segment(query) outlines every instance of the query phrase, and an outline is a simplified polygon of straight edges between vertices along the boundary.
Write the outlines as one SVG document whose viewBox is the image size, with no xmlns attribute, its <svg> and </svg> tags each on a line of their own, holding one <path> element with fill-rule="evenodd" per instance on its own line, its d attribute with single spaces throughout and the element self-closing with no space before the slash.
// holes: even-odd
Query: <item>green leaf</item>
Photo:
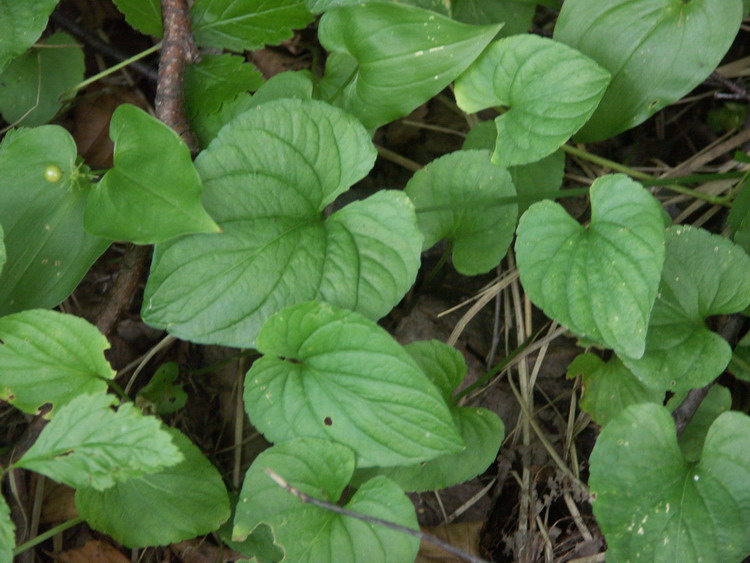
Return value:
<svg viewBox="0 0 750 563">
<path fill-rule="evenodd" d="M 688 461 L 694 462 L 700 459 L 705 439 L 710 427 L 718 416 L 731 409 L 732 397 L 728 388 L 717 385 L 713 385 L 679 438 L 679 444 L 684 457 Z"/>
<path fill-rule="evenodd" d="M 653 404 L 642 404 L 629 407 L 608 424 L 599 437 L 590 459 L 590 488 L 596 499 L 593 503 L 594 513 L 608 543 L 607 562 L 641 559 L 645 561 L 686 563 L 740 561 L 750 552 L 750 460 L 750 419 L 743 414 L 731 412 L 720 415 L 708 431 L 700 461 L 692 463 L 685 460 L 677 443 L 674 423 L 667 409 Z"/>
<path fill-rule="evenodd" d="M 84 73 L 84 56 L 81 48 L 71 36 L 65 33 L 55 33 L 42 42 L 40 47 L 33 48 L 10 63 L 0 77 L 0 112 L 6 121 L 15 125 L 34 126 L 46 123 L 56 115 L 62 106 L 61 96 L 70 89 L 82 81 Z"/>
<path fill-rule="evenodd" d="M 558 195 L 563 179 L 565 163 L 565 153 L 560 149 L 536 162 L 522 165 L 512 166 L 508 168 L 518 196 L 518 215 L 522 215 L 534 202 L 546 199 L 555 199 Z M 476 149 L 494 152 L 497 139 L 497 130 L 494 122 L 485 121 L 478 124 L 470 130 L 461 149 L 468 150 Z"/>
<path fill-rule="evenodd" d="M 107 381 L 116 376 L 103 354 L 110 347 L 108 341 L 97 329 L 82 318 L 47 310 L 29 310 L 0 318 L 0 395 L 0 399 L 7 401 L 26 413 L 33 414 L 39 407 L 48 402 L 52 403 L 55 410 L 81 394 L 104 394 L 107 389 Z"/>
<path fill-rule="evenodd" d="M 110 407 L 115 401 L 114 396 L 101 394 L 95 395 L 86 394 L 78 396 L 59 408 L 55 416 L 43 430 L 35 443 L 14 466 L 31 470 L 74 488 L 89 487 L 99 490 L 104 490 L 129 479 L 156 472 L 180 462 L 184 458 L 167 431 L 161 429 L 159 420 L 154 417 L 144 415 L 130 403 L 122 404 L 115 414 Z"/>
<path fill-rule="evenodd" d="M 339 500 L 354 470 L 354 454 L 347 448 L 339 444 L 310 438 L 281 443 L 263 452 L 253 463 L 247 473 L 243 486 L 235 520 L 234 539 L 243 539 L 262 522 L 271 527 L 275 540 L 285 551 L 285 560 L 303 563 L 334 563 L 340 561 L 355 563 L 384 563 L 390 561 L 414 561 L 420 542 L 413 537 L 381 526 L 373 525 L 302 502 L 276 484 L 264 471 L 269 467 L 296 488 L 313 497 L 335 503 Z M 350 510 L 415 529 L 418 525 L 412 503 L 395 484 L 383 477 L 377 477 L 358 489 L 344 507 Z"/>
<path fill-rule="evenodd" d="M 254 426 L 273 443 L 300 437 L 326 438 L 347 445 L 357 454 L 357 466 L 388 466 L 422 461 L 463 450 L 463 444 L 452 422 L 448 408 L 437 390 L 403 348 L 381 327 L 360 315 L 335 308 L 327 304 L 311 302 L 290 307 L 270 318 L 258 335 L 257 348 L 265 356 L 255 362 L 247 375 L 244 398 L 247 412 Z"/>
<path fill-rule="evenodd" d="M 13 561 L 13 549 L 15 546 L 15 526 L 11 518 L 10 511 L 4 497 L 0 494 L 0 560 L 5 561 Z"/>
<path fill-rule="evenodd" d="M 372 129 L 406 115 L 441 91 L 461 73 L 481 52 L 501 27 L 500 25 L 472 26 L 457 22 L 436 13 L 406 5 L 376 2 L 331 10 L 325 13 L 319 22 L 319 41 L 330 53 L 325 74 L 319 85 L 319 93 L 322 99 L 341 107 L 359 118 L 366 127 Z"/>
<path fill-rule="evenodd" d="M 558 203 L 544 201 L 533 204 L 520 220 L 516 245 L 517 261 L 522 283 L 531 300 L 550 317 L 567 326 L 577 335 L 612 348 L 621 355 L 637 358 L 643 354 L 649 317 L 656 295 L 664 258 L 664 230 L 660 205 L 643 187 L 623 175 L 608 175 L 595 180 L 590 191 L 592 214 L 591 223 L 586 229 L 572 219 Z"/>
<path fill-rule="evenodd" d="M 0 274 L 2 274 L 3 267 L 6 261 L 6 253 L 4 241 L 4 235 L 2 225 L 0 225 Z"/>
<path fill-rule="evenodd" d="M 750 333 L 747 333 L 740 341 L 735 349 L 734 349 L 732 358 L 728 367 L 729 371 L 738 379 L 745 381 L 750 382 Z"/>
<path fill-rule="evenodd" d="M 612 74 L 612 81 L 601 103 L 591 119 L 577 134 L 576 139 L 583 143 L 604 139 L 637 125 L 665 106 L 679 99 L 701 83 L 716 67 L 731 45 L 742 21 L 742 0 L 602 0 L 595 2 L 587 0 L 565 0 L 554 31 L 555 39 L 573 47 L 595 60 Z"/>
<path fill-rule="evenodd" d="M 207 147 L 216 136 L 221 128 L 242 113 L 260 104 L 286 98 L 305 100 L 312 100 L 313 86 L 312 76 L 309 71 L 287 71 L 274 76 L 262 85 L 252 96 L 247 93 L 241 94 L 234 99 L 223 103 L 221 107 L 216 113 L 208 114 L 199 114 L 192 118 L 191 122 L 202 147 Z"/>
<path fill-rule="evenodd" d="M 24 52 L 35 43 L 47 26 L 49 16 L 60 0 L 36 0 L 28 2 L 21 2 L 13 0 L 1 0 L 0 5 L 0 28 L 3 32 L 0 36 L 0 73 L 4 69 L 10 60 Z"/>
<path fill-rule="evenodd" d="M 217 470 L 191 441 L 176 429 L 163 427 L 158 432 L 169 435 L 181 454 L 182 461 L 165 469 L 121 482 L 105 490 L 85 487 L 76 491 L 76 507 L 79 513 L 93 529 L 108 535 L 120 543 L 130 548 L 170 544 L 209 533 L 217 529 L 230 515 L 229 498 L 220 474 Z"/>
<path fill-rule="evenodd" d="M 277 45 L 292 36 L 294 29 L 303 29 L 314 17 L 306 10 L 303 0 L 196 0 L 191 9 L 191 17 L 194 35 L 199 45 L 224 49 L 240 52 L 259 49 L 267 45 Z"/>
<path fill-rule="evenodd" d="M 188 65 L 185 72 L 185 105 L 190 119 L 200 113 L 218 113 L 223 103 L 233 101 L 240 93 L 257 90 L 263 83 L 263 77 L 254 65 L 245 61 L 244 57 L 227 54 L 221 55 L 204 55 L 199 63 Z"/>
<path fill-rule="evenodd" d="M 750 184 L 746 177 L 741 183 L 739 190 L 733 202 L 727 218 L 727 222 L 732 230 L 734 241 L 741 246 L 748 252 L 750 252 Z"/>
<path fill-rule="evenodd" d="M 652 313 L 647 336 L 645 354 L 639 359 L 622 357 L 623 362 L 647 386 L 678 391 L 704 386 L 720 375 L 730 361 L 731 349 L 728 343 L 717 334 L 706 327 L 704 319 L 713 315 L 737 313 L 750 305 L 750 258 L 741 248 L 724 238 L 701 229 L 682 225 L 671 227 L 666 233 L 666 255 L 659 292 Z"/>
<path fill-rule="evenodd" d="M 504 23 L 503 27 L 499 33 L 499 37 L 504 37 L 527 32 L 530 28 L 536 9 L 536 4 L 533 2 L 509 0 L 452 0 L 450 4 L 453 18 L 464 23 L 480 25 L 490 23 Z"/>
<path fill-rule="evenodd" d="M 59 126 L 45 126 L 29 130 L 24 129 L 7 134 L 0 147 L 0 177 L 13 180 L 0 183 L 0 223 L 4 231 L 7 260 L 0 277 L 0 316 L 25 309 L 54 307 L 70 295 L 89 268 L 108 246 L 109 241 L 86 234 L 83 227 L 83 218 L 86 194 L 90 184 L 85 170 L 76 165 L 76 145 L 69 133 Z"/>
<path fill-rule="evenodd" d="M 161 415 L 171 414 L 183 408 L 187 401 L 187 393 L 183 390 L 182 385 L 175 385 L 174 382 L 179 374 L 179 365 L 175 362 L 169 362 L 160 366 L 146 385 L 137 393 L 136 403 L 141 409 Z"/>
<path fill-rule="evenodd" d="M 517 216 L 517 205 L 512 203 L 501 205 L 495 200 L 516 196 L 516 192 L 508 171 L 489 162 L 489 153 L 484 151 L 458 151 L 438 158 L 414 174 L 404 190 L 415 205 L 420 229 L 424 236 L 423 250 L 430 248 L 443 239 L 449 239 L 453 246 L 453 263 L 457 271 L 468 276 L 484 273 L 497 266 L 506 253 L 514 233 Z"/>
<path fill-rule="evenodd" d="M 284 553 L 274 541 L 274 537 L 270 527 L 265 524 L 260 524 L 241 542 L 231 540 L 234 517 L 220 528 L 219 532 L 222 542 L 233 550 L 247 557 L 252 557 L 251 561 L 254 563 L 280 563 L 284 558 Z"/>
<path fill-rule="evenodd" d="M 491 45 L 456 82 L 455 89 L 456 100 L 460 108 L 471 113 L 495 106 L 504 106 L 509 110 L 496 118 L 497 142 L 493 156 L 494 163 L 504 166 L 525 164 L 539 160 L 555 151 L 588 120 L 604 94 L 610 74 L 587 57 L 578 52 L 552 40 L 533 35 L 519 35 L 499 40 Z"/>
<path fill-rule="evenodd" d="M 568 367 L 567 374 L 570 379 L 581 374 L 583 383 L 583 393 L 580 403 L 581 409 L 590 414 L 592 418 L 597 424 L 604 426 L 618 414 L 630 405 L 642 403 L 663 403 L 665 394 L 664 390 L 651 389 L 642 384 L 622 363 L 617 357 L 605 363 L 596 354 L 586 353 L 578 356 Z"/>
<path fill-rule="evenodd" d="M 114 0 L 115 6 L 123 13 L 128 24 L 142 33 L 146 35 L 151 35 L 157 37 L 163 37 L 162 13 L 159 0 Z"/>
<path fill-rule="evenodd" d="M 263 322 L 273 313 L 293 304 L 319 298 L 377 319 L 390 311 L 412 285 L 419 265 L 422 239 L 411 202 L 402 192 L 382 191 L 366 200 L 356 202 L 324 219 L 323 210 L 340 194 L 370 171 L 376 152 L 363 126 L 345 112 L 316 101 L 278 100 L 242 114 L 221 130 L 219 137 L 195 161 L 205 187 L 203 202 L 224 231 L 217 235 L 194 235 L 157 246 L 145 293 L 143 320 L 187 340 L 250 348 Z"/>
<path fill-rule="evenodd" d="M 435 459 L 411 465 L 388 468 L 377 468 L 358 470 L 356 477 L 358 483 L 379 475 L 383 475 L 394 481 L 405 491 L 425 491 L 446 488 L 469 480 L 484 472 L 495 459 L 499 448 L 504 438 L 504 426 L 501 419 L 493 412 L 483 408 L 474 408 L 454 406 L 450 397 L 463 380 L 466 373 L 466 363 L 458 351 L 436 340 L 411 343 L 405 347 L 407 351 L 450 403 L 451 416 L 466 446 L 465 451 L 441 456 Z"/>
<path fill-rule="evenodd" d="M 193 165 L 189 150 L 177 133 L 160 121 L 133 105 L 123 104 L 116 109 L 110 122 L 110 135 L 115 143 L 114 166 L 89 193 L 84 222 L 87 231 L 95 235 L 142 244 L 152 244 L 190 233 L 215 233 L 221 231 L 200 203 L 201 181 Z"/>
</svg>

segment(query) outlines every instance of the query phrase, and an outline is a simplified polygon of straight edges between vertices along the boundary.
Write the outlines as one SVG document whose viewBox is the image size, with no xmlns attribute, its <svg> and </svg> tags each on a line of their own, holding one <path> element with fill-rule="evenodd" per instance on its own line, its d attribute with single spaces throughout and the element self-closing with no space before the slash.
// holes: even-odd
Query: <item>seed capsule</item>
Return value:
<svg viewBox="0 0 750 563">
<path fill-rule="evenodd" d="M 44 176 L 47 181 L 51 183 L 55 183 L 59 181 L 63 176 L 63 172 L 59 166 L 55 165 L 50 165 L 45 168 L 44 172 Z"/>
</svg>

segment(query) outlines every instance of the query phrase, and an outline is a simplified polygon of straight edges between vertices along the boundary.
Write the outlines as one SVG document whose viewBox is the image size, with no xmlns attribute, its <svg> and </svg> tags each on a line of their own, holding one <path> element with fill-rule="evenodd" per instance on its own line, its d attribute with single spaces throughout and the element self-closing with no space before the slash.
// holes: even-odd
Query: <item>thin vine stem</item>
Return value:
<svg viewBox="0 0 750 563">
<path fill-rule="evenodd" d="M 112 74 L 129 65 L 158 51 L 161 47 L 161 42 L 143 51 L 92 76 L 74 86 L 65 92 L 62 97 L 65 97 L 78 91 Z"/>
<path fill-rule="evenodd" d="M 78 516 L 51 529 L 14 548 L 13 555 L 16 556 L 25 551 L 68 529 L 84 522 L 82 517 Z"/>
</svg>

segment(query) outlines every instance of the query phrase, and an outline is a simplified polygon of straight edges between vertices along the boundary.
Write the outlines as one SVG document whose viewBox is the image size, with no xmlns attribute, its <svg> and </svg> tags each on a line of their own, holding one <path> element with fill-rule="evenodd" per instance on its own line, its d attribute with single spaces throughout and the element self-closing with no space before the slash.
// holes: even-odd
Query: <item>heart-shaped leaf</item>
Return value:
<svg viewBox="0 0 750 563">
<path fill-rule="evenodd" d="M 201 45 L 240 52 L 259 49 L 267 45 L 277 45 L 292 36 L 294 29 L 302 29 L 313 19 L 313 15 L 307 10 L 303 0 L 195 0 L 191 9 L 192 26 L 196 40 Z"/>
<path fill-rule="evenodd" d="M 406 115 L 441 91 L 461 73 L 478 56 L 499 30 L 501 25 L 473 26 L 461 23 L 433 12 L 407 5 L 375 2 L 330 10 L 324 14 L 319 23 L 319 41 L 330 53 L 326 67 L 326 73 L 319 85 L 321 98 L 342 108 L 359 118 L 366 127 L 372 129 Z"/>
<path fill-rule="evenodd" d="M 348 446 L 356 453 L 358 467 L 394 465 L 419 462 L 463 450 L 463 443 L 454 426 L 447 406 L 437 390 L 410 356 L 383 328 L 358 314 L 344 311 L 322 303 L 304 303 L 286 309 L 270 318 L 259 334 L 257 348 L 265 356 L 255 362 L 247 375 L 245 386 L 245 405 L 251 421 L 272 443 L 306 436 L 330 439 Z"/>
<path fill-rule="evenodd" d="M 721 414 L 714 422 L 705 439 L 701 459 L 690 463 L 684 458 L 676 439 L 674 422 L 666 409 L 653 403 L 629 406 L 602 430 L 590 459 L 590 487 L 596 498 L 593 504 L 594 513 L 608 543 L 607 561 L 623 561 L 641 559 L 645 561 L 690 563 L 702 561 L 740 561 L 750 553 L 750 489 L 750 418 L 734 411 Z"/>
<path fill-rule="evenodd" d="M 533 204 L 520 220 L 516 245 L 517 261 L 522 283 L 531 300 L 550 317 L 567 326 L 579 336 L 602 344 L 625 356 L 637 358 L 643 354 L 649 317 L 656 295 L 664 259 L 664 231 L 661 209 L 657 201 L 642 186 L 622 175 L 610 175 L 596 179 L 590 190 L 592 213 L 591 223 L 586 229 L 572 219 L 560 205 L 548 200 Z"/>
<path fill-rule="evenodd" d="M 86 194 L 90 186 L 85 170 L 76 165 L 76 145 L 69 133 L 59 126 L 45 126 L 8 133 L 0 146 L 0 177 L 7 179 L 0 184 L 0 222 L 5 234 L 4 242 L 8 258 L 0 277 L 0 316 L 25 309 L 54 307 L 70 294 L 90 267 L 108 245 L 109 241 L 86 234 L 83 227 L 83 218 Z"/>
<path fill-rule="evenodd" d="M 29 469 L 43 474 L 54 480 L 75 488 L 90 487 L 101 491 L 109 488 L 122 481 L 159 471 L 182 461 L 183 457 L 168 432 L 161 428 L 159 420 L 154 417 L 144 415 L 131 403 L 122 404 L 115 413 L 110 407 L 115 401 L 114 396 L 102 394 L 93 395 L 88 394 L 78 396 L 59 408 L 55 416 L 43 430 L 34 444 L 14 466 Z"/>
<path fill-rule="evenodd" d="M 391 561 L 414 561 L 420 544 L 416 538 L 381 526 L 374 525 L 302 502 L 276 484 L 265 472 L 267 468 L 273 470 L 292 486 L 312 497 L 335 503 L 339 500 L 354 471 L 354 454 L 346 447 L 332 442 L 307 438 L 283 443 L 266 450 L 256 458 L 246 475 L 236 513 L 234 532 L 235 539 L 243 539 L 260 524 L 265 523 L 271 528 L 276 542 L 285 552 L 285 560 L 303 563 L 336 563 L 342 561 L 357 563 L 385 563 Z M 358 489 L 343 508 L 414 529 L 418 527 L 412 503 L 395 484 L 384 477 L 376 477 Z"/>
<path fill-rule="evenodd" d="M 482 408 L 461 407 L 454 404 L 450 397 L 463 380 L 466 373 L 466 363 L 458 351 L 436 340 L 415 342 L 404 347 L 449 402 L 453 420 L 467 448 L 460 453 L 450 454 L 417 464 L 387 468 L 376 468 L 359 470 L 356 475 L 356 482 L 361 482 L 378 475 L 383 475 L 394 481 L 405 491 L 425 491 L 446 488 L 469 480 L 482 473 L 495 459 L 499 448 L 504 438 L 504 426 L 502 420 L 492 411 Z"/>
<path fill-rule="evenodd" d="M 496 41 L 456 80 L 455 91 L 457 103 L 466 112 L 475 112 L 494 106 L 503 106 L 510 109 L 495 119 L 497 131 L 497 142 L 492 159 L 497 165 L 508 166 L 525 164 L 539 160 L 555 151 L 588 120 L 602 97 L 609 81 L 609 73 L 587 57 L 578 52 L 552 40 L 533 35 L 517 35 Z"/>
<path fill-rule="evenodd" d="M 90 233 L 113 239 L 127 240 L 139 244 L 151 244 L 189 233 L 219 232 L 219 228 L 201 205 L 200 196 L 202 188 L 200 179 L 193 165 L 189 150 L 177 133 L 163 123 L 133 105 L 123 104 L 115 110 L 110 125 L 110 135 L 115 143 L 114 166 L 90 192 L 85 213 L 85 226 Z"/>
<path fill-rule="evenodd" d="M 630 405 L 649 402 L 662 404 L 665 396 L 664 390 L 650 389 L 638 380 L 622 363 L 617 357 L 605 363 L 593 353 L 586 353 L 578 356 L 569 366 L 567 372 L 568 379 L 581 375 L 583 383 L 583 394 L 580 401 L 581 409 L 590 414 L 593 420 L 603 427 L 620 412 Z"/>
<path fill-rule="evenodd" d="M 424 236 L 423 250 L 427 249 L 446 237 L 453 243 L 453 263 L 457 271 L 468 276 L 484 273 L 495 267 L 505 255 L 514 233 L 517 215 L 517 206 L 513 203 L 502 205 L 496 200 L 515 196 L 516 192 L 510 174 L 507 170 L 494 165 L 489 161 L 489 153 L 482 151 L 457 151 L 437 159 L 415 173 L 404 190 L 415 205 L 420 229 Z"/>
<path fill-rule="evenodd" d="M 324 220 L 323 211 L 334 198 L 367 173 L 375 160 L 375 150 L 363 125 L 345 112 L 317 101 L 280 100 L 261 105 L 231 121 L 195 162 L 204 184 L 203 203 L 224 231 L 216 235 L 191 235 L 157 246 L 145 293 L 143 320 L 187 340 L 241 347 L 253 346 L 259 328 L 271 314 L 293 304 L 319 298 L 377 319 L 391 310 L 413 283 L 419 264 L 422 239 L 411 202 L 402 192 L 382 191 L 366 200 L 351 204 Z"/>
<path fill-rule="evenodd" d="M 672 227 L 667 231 L 666 254 L 661 283 L 651 316 L 644 355 L 640 359 L 622 357 L 623 363 L 649 387 L 680 391 L 704 386 L 720 375 L 731 359 L 731 349 L 728 343 L 716 333 L 706 327 L 704 319 L 712 315 L 737 313 L 750 305 L 750 258 L 744 250 L 727 239 L 700 229 L 682 225 Z"/>
<path fill-rule="evenodd" d="M 85 68 L 83 51 L 80 45 L 67 33 L 55 33 L 42 42 L 40 48 L 34 48 L 12 61 L 0 76 L 0 111 L 7 122 L 15 125 L 34 126 L 46 123 L 54 117 L 62 106 L 61 95 L 82 81 Z M 7 9 L 4 2 L 1 10 Z"/>
<path fill-rule="evenodd" d="M 0 398 L 9 402 L 22 411 L 32 414 L 43 404 L 50 402 L 55 409 L 82 394 L 106 393 L 107 381 L 116 375 L 103 355 L 109 347 L 107 339 L 93 326 L 81 318 L 49 310 L 30 310 L 0 317 Z"/>
<path fill-rule="evenodd" d="M 169 544 L 212 532 L 230 516 L 229 498 L 220 474 L 193 443 L 175 428 L 161 428 L 170 436 L 184 458 L 181 462 L 156 472 L 119 482 L 112 487 L 102 491 L 89 487 L 77 489 L 75 499 L 78 512 L 92 528 L 106 534 L 128 547 L 143 547 Z"/>
<path fill-rule="evenodd" d="M 612 73 L 612 81 L 596 112 L 575 137 L 584 143 L 607 138 L 639 124 L 660 109 L 683 96 L 702 82 L 716 67 L 731 45 L 742 21 L 742 0 L 596 0 L 565 0 L 555 27 L 554 38 L 589 56 Z"/>
</svg>

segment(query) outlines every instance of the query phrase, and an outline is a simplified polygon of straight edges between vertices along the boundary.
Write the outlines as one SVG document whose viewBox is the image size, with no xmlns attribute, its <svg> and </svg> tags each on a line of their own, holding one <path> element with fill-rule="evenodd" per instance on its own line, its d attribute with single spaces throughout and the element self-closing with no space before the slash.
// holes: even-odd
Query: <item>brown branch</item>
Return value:
<svg viewBox="0 0 750 563">
<path fill-rule="evenodd" d="M 186 0 L 161 0 L 164 34 L 162 45 L 155 104 L 156 116 L 179 134 L 193 153 L 198 152 L 198 143 L 189 123 L 184 106 L 184 71 L 187 64 L 199 61 L 200 55 L 192 34 Z"/>
</svg>

